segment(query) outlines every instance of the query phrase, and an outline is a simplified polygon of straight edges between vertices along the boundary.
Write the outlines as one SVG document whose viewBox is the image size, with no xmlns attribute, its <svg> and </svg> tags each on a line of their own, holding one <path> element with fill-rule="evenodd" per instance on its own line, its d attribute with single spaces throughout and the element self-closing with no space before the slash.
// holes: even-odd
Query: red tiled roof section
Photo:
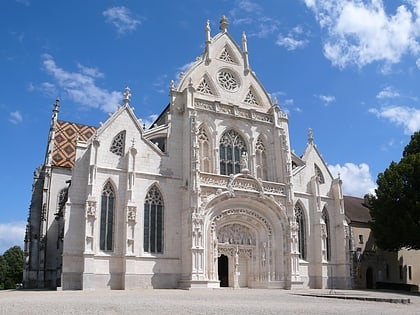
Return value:
<svg viewBox="0 0 420 315">
<path fill-rule="evenodd" d="M 56 129 L 55 131 L 54 148 L 52 156 L 52 165 L 61 167 L 70 168 L 74 167 L 75 157 L 75 148 L 77 139 L 80 141 L 86 141 L 94 134 L 96 129 L 95 127 L 74 123 L 63 121 L 57 121 Z"/>
<path fill-rule="evenodd" d="M 344 204 L 345 214 L 348 219 L 352 222 L 368 223 L 371 219 L 369 209 L 365 203 L 365 199 L 356 197 L 348 196 L 344 196 Z"/>
</svg>

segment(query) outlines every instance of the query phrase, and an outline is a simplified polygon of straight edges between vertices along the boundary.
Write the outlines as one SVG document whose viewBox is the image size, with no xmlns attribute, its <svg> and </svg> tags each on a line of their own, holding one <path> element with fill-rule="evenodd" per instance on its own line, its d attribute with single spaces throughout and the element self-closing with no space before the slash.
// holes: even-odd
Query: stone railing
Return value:
<svg viewBox="0 0 420 315">
<path fill-rule="evenodd" d="M 254 109 L 243 109 L 236 105 L 221 104 L 220 102 L 213 102 L 202 100 L 197 99 L 194 104 L 195 108 L 233 116 L 263 122 L 269 123 L 273 123 L 273 115 L 264 113 L 258 112 Z M 280 118 L 287 118 L 287 114 L 282 114 Z"/>
<path fill-rule="evenodd" d="M 255 179 L 251 177 L 246 177 L 236 176 L 232 178 L 228 176 L 222 175 L 213 174 L 205 173 L 200 173 L 200 185 L 203 186 L 212 187 L 216 189 L 230 189 L 244 191 L 248 191 L 267 194 L 272 195 L 285 195 L 285 184 L 278 183 L 265 181 L 260 181 Z"/>
</svg>

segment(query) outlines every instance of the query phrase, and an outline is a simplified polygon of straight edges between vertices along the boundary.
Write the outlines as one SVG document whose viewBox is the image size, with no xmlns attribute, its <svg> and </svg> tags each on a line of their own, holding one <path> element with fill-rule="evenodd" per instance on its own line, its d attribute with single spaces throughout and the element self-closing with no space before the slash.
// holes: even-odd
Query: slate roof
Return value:
<svg viewBox="0 0 420 315">
<path fill-rule="evenodd" d="M 367 206 L 364 199 L 362 198 L 355 197 L 351 196 L 344 196 L 344 205 L 345 213 L 347 220 L 349 224 L 354 223 L 365 223 L 367 224 L 371 219 L 371 218 L 368 207 Z"/>
</svg>

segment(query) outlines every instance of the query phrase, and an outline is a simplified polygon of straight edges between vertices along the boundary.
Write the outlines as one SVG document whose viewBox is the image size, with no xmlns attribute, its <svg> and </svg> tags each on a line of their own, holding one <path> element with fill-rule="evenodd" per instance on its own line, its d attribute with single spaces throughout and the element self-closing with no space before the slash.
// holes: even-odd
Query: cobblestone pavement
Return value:
<svg viewBox="0 0 420 315">
<path fill-rule="evenodd" d="M 303 290 L 231 289 L 189 290 L 146 290 L 108 291 L 35 291 L 31 290 L 5 291 L 0 291 L 0 314 L 165 314 L 347 314 L 420 314 L 420 296 L 407 294 L 370 291 L 338 290 L 331 292 L 327 290 Z M 410 299 L 410 304 L 346 299 L 352 297 L 376 297 L 389 300 Z M 331 295 L 336 295 L 341 298 L 331 298 Z"/>
</svg>

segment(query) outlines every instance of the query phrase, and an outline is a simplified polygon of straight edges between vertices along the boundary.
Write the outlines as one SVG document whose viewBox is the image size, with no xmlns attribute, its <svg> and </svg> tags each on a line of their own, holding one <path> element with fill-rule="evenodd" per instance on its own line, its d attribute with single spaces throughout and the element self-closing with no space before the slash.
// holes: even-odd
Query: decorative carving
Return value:
<svg viewBox="0 0 420 315">
<path fill-rule="evenodd" d="M 95 218 L 96 216 L 96 201 L 94 200 L 88 200 L 86 203 L 86 213 L 87 217 L 91 217 Z"/>
<path fill-rule="evenodd" d="M 230 224 L 220 228 L 217 234 L 217 238 L 219 242 L 224 244 L 247 245 L 256 245 L 256 238 L 254 234 L 248 227 L 238 224 Z"/>
<path fill-rule="evenodd" d="M 212 220 L 217 221 L 219 221 L 225 217 L 228 216 L 242 215 L 243 216 L 249 216 L 254 218 L 261 222 L 266 228 L 268 231 L 268 235 L 272 235 L 272 228 L 270 224 L 267 219 L 261 216 L 261 215 L 254 211 L 249 209 L 240 208 L 236 208 L 234 209 L 228 209 L 223 211 Z"/>
<path fill-rule="evenodd" d="M 127 220 L 130 222 L 135 222 L 136 220 L 136 206 L 128 206 L 127 213 Z"/>
</svg>

